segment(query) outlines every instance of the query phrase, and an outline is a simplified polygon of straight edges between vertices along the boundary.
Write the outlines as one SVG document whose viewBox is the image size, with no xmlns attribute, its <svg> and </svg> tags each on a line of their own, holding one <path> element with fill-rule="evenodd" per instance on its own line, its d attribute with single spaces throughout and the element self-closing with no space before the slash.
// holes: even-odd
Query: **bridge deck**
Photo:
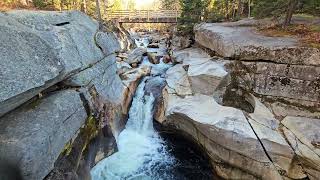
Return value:
<svg viewBox="0 0 320 180">
<path fill-rule="evenodd" d="M 180 14 L 180 12 L 175 10 L 136 10 L 132 11 L 128 10 L 121 10 L 117 11 L 114 11 L 109 13 L 107 17 L 109 19 L 124 23 L 176 23 L 178 18 Z"/>
</svg>

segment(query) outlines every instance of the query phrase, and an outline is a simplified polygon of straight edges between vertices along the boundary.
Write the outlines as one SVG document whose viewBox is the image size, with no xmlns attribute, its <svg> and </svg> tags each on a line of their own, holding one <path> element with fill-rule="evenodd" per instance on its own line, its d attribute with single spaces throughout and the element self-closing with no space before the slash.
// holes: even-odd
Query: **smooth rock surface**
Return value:
<svg viewBox="0 0 320 180">
<path fill-rule="evenodd" d="M 249 122 L 258 138 L 259 138 L 267 153 L 271 159 L 273 163 L 278 169 L 282 174 L 294 179 L 301 179 L 307 177 L 303 172 L 302 168 L 295 163 L 294 157 L 294 153 L 290 145 L 286 142 L 285 138 L 281 134 L 279 127 L 279 121 L 275 119 L 274 115 L 270 111 L 267 107 L 265 107 L 256 97 L 252 97 L 254 105 L 254 112 L 249 114 L 248 122 Z"/>
<path fill-rule="evenodd" d="M 97 32 L 95 36 L 95 39 L 97 44 L 102 50 L 102 51 L 106 57 L 107 56 L 113 53 L 119 52 L 121 49 L 119 41 L 118 42 L 117 38 L 114 33 L 110 32 Z"/>
<path fill-rule="evenodd" d="M 182 64 L 178 64 L 170 68 L 166 71 L 166 79 L 167 85 L 169 90 L 173 90 L 173 94 L 174 93 L 180 96 L 192 95 L 192 92 L 188 78 L 187 73 L 184 68 Z"/>
<path fill-rule="evenodd" d="M 126 62 L 130 64 L 139 63 L 143 60 L 142 59 L 143 54 L 147 53 L 147 49 L 143 47 L 139 47 L 130 52 L 130 54 L 129 54 L 127 59 L 125 59 Z"/>
<path fill-rule="evenodd" d="M 26 104 L 19 108 L 7 114 L 0 119 L 0 154 L 9 161 L 18 164 L 24 178 L 27 179 L 41 180 L 53 169 L 54 163 L 63 149 L 65 145 L 76 133 L 85 121 L 87 116 L 78 92 L 71 90 L 66 90 L 55 93 L 47 98 L 41 99 L 30 104 Z"/>
<path fill-rule="evenodd" d="M 262 60 L 280 63 L 306 65 L 320 65 L 319 59 L 320 55 L 320 49 L 305 47 L 299 47 L 297 39 L 284 37 L 267 37 L 256 32 L 253 27 L 234 26 L 235 23 L 203 23 L 198 25 L 194 28 L 195 34 L 195 39 L 197 43 L 216 52 L 218 54 L 227 58 L 234 58 L 244 60 Z"/>
<path fill-rule="evenodd" d="M 219 175 L 225 178 L 235 179 L 241 177 L 252 177 L 264 179 L 282 179 L 266 155 L 259 141 L 249 124 L 242 111 L 229 107 L 222 106 L 215 102 L 212 97 L 204 95 L 186 96 L 185 98 L 181 98 L 173 94 L 169 94 L 164 91 L 164 95 L 163 116 L 159 115 L 156 119 L 166 125 L 172 126 L 188 134 L 204 147 L 211 159 L 213 165 Z M 226 164 L 238 170 L 228 174 L 228 168 L 223 170 Z"/>
</svg>

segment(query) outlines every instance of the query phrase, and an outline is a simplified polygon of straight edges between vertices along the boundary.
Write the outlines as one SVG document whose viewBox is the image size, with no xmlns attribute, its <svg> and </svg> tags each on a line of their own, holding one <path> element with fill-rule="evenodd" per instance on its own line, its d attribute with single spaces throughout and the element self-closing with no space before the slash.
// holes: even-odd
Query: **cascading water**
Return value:
<svg viewBox="0 0 320 180">
<path fill-rule="evenodd" d="M 173 157 L 168 153 L 167 148 L 164 142 L 153 127 L 153 104 L 155 99 L 152 94 L 146 96 L 144 90 L 145 84 L 148 79 L 148 77 L 142 81 L 138 87 L 129 112 L 129 118 L 125 128 L 120 134 L 118 138 L 117 137 L 118 152 L 98 163 L 91 171 L 92 179 L 95 180 L 113 180 L 132 179 L 146 180 L 171 179 L 170 174 L 166 174 L 166 172 L 170 172 L 169 168 L 173 165 L 175 161 Z"/>
<path fill-rule="evenodd" d="M 212 179 L 212 176 L 209 163 L 201 157 L 197 151 L 192 147 L 192 143 L 184 139 L 177 139 L 177 137 L 167 136 L 162 133 L 160 134 L 154 129 L 153 122 L 153 111 L 155 99 L 153 92 L 157 95 L 160 93 L 165 81 L 164 75 L 166 70 L 173 65 L 163 63 L 162 57 L 159 64 L 151 64 L 145 56 L 140 66 L 151 66 L 151 75 L 144 78 L 138 86 L 129 111 L 129 117 L 125 128 L 116 139 L 118 148 L 117 152 L 98 163 L 91 171 L 92 180 L 179 180 L 198 179 L 196 180 L 206 179 L 204 180 Z M 135 42 L 139 45 L 146 47 L 149 43 L 147 39 L 140 39 Z"/>
</svg>

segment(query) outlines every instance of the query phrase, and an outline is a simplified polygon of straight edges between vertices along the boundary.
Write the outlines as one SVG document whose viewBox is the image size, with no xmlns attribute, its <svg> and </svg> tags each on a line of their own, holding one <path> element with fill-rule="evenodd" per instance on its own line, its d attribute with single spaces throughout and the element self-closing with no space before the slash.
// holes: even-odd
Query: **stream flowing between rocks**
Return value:
<svg viewBox="0 0 320 180">
<path fill-rule="evenodd" d="M 181 136 L 163 133 L 158 132 L 154 127 L 153 121 L 154 105 L 156 101 L 156 95 L 145 89 L 157 89 L 161 92 L 161 88 L 165 82 L 165 71 L 173 65 L 165 64 L 161 58 L 159 64 L 151 64 L 145 55 L 140 66 L 151 66 L 152 70 L 150 75 L 143 78 L 136 90 L 131 106 L 127 123 L 124 130 L 122 131 L 117 139 L 118 152 L 100 161 L 91 171 L 92 180 L 122 180 L 126 179 L 135 180 L 171 180 L 175 179 L 179 180 L 190 179 L 213 179 L 212 169 L 210 163 L 193 143 Z M 149 39 L 143 38 L 138 41 L 136 41 L 137 45 L 147 47 Z"/>
</svg>

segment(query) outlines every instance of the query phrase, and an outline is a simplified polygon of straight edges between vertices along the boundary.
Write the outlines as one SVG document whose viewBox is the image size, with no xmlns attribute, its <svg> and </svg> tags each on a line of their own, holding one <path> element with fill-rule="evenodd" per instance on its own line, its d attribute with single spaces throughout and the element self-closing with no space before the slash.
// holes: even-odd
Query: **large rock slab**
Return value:
<svg viewBox="0 0 320 180">
<path fill-rule="evenodd" d="M 281 174 L 294 179 L 301 179 L 306 177 L 302 170 L 301 166 L 297 165 L 295 159 L 294 152 L 291 147 L 286 141 L 282 135 L 279 129 L 279 121 L 275 119 L 274 115 L 270 111 L 267 107 L 266 107 L 255 97 L 251 96 L 252 102 L 254 106 L 254 112 L 249 114 L 248 121 L 262 144 L 268 155 L 271 159 L 273 163 Z"/>
<path fill-rule="evenodd" d="M 303 47 L 299 47 L 297 39 L 284 37 L 267 37 L 256 32 L 253 27 L 234 26 L 234 23 L 204 23 L 196 26 L 194 30 L 195 32 L 195 39 L 197 43 L 216 52 L 218 54 L 224 57 L 231 58 L 235 58 L 243 60 L 262 60 L 288 64 L 313 65 L 320 65 L 319 59 L 320 55 L 320 50 L 315 48 Z"/>
<path fill-rule="evenodd" d="M 49 45 L 34 32 L 25 27 L 14 20 L 0 13 L 0 34 L 1 32 L 0 41 L 2 42 L 0 45 L 0 54 L 1 58 L 0 63 L 1 67 L 0 74 L 0 116 L 15 108 L 48 87 L 62 79 L 62 75 L 64 71 L 64 66 L 60 59 L 57 58 L 54 52 Z"/>
<path fill-rule="evenodd" d="M 129 54 L 127 59 L 125 59 L 125 63 L 126 62 L 130 64 L 139 63 L 142 61 L 142 56 L 147 53 L 147 49 L 143 47 L 139 47 L 135 49 L 130 52 L 130 54 Z"/>
<path fill-rule="evenodd" d="M 166 71 L 166 80 L 168 88 L 168 90 L 171 90 L 173 94 L 174 93 L 180 96 L 191 95 L 192 95 L 192 92 L 188 78 L 187 73 L 182 64 L 178 64 L 170 68 Z"/>
<path fill-rule="evenodd" d="M 53 169 L 54 163 L 63 149 L 66 143 L 73 137 L 74 137 L 79 128 L 83 125 L 87 117 L 86 112 L 84 108 L 78 92 L 70 90 L 58 92 L 46 98 L 38 100 L 30 104 L 26 104 L 0 118 L 0 155 L 9 162 L 16 164 L 18 164 L 24 179 L 28 179 L 41 180 Z"/>
<path fill-rule="evenodd" d="M 236 179 L 240 177 L 268 179 L 281 179 L 281 178 L 274 166 L 268 158 L 256 135 L 254 133 L 242 111 L 229 107 L 222 106 L 215 102 L 212 97 L 198 94 L 194 96 L 186 96 L 184 99 L 173 94 L 169 94 L 164 91 L 164 100 L 163 111 L 156 119 L 165 125 L 174 127 L 182 131 L 190 136 L 203 146 L 211 159 L 213 165 L 218 175 L 228 179 Z"/>
<path fill-rule="evenodd" d="M 213 95 L 215 91 L 222 81 L 228 81 L 228 73 L 225 69 L 224 67 L 224 63 L 218 61 L 213 59 L 214 58 L 199 58 L 189 57 L 184 60 L 183 63 L 184 64 L 189 66 L 188 71 L 188 77 L 190 81 L 191 87 L 193 92 L 208 95 Z"/>
<path fill-rule="evenodd" d="M 96 44 L 95 41 L 95 35 L 99 28 L 98 23 L 85 14 L 78 11 L 51 12 L 43 11 L 28 11 L 21 10 L 17 11 L 11 11 L 7 13 L 9 17 L 14 19 L 29 28 L 35 30 L 38 35 L 52 47 L 58 57 L 65 65 L 67 74 L 86 67 L 98 61 L 103 58 L 103 54 Z"/>
<path fill-rule="evenodd" d="M 283 130 L 284 130 L 285 135 L 295 152 L 299 157 L 302 163 L 302 165 L 307 174 L 310 179 L 318 179 L 320 172 L 320 136 L 319 132 L 320 124 L 320 120 L 318 119 L 307 118 L 303 117 L 298 117 L 288 116 L 281 122 L 284 126 Z"/>
<path fill-rule="evenodd" d="M 121 49 L 120 44 L 115 34 L 111 32 L 97 32 L 95 38 L 97 44 L 102 50 L 105 56 L 109 55 L 113 53 L 119 52 Z"/>
<path fill-rule="evenodd" d="M 98 29 L 98 23 L 79 11 L 57 12 L 31 11 L 20 11 L 11 11 L 0 14 L 0 30 L 2 35 L 0 41 L 6 42 L 1 44 L 0 52 L 2 57 L 1 61 L 2 70 L 0 74 L 0 88 L 2 89 L 0 97 L 0 116 L 25 102 L 46 88 L 60 81 L 66 76 L 88 67 L 97 62 L 103 58 L 103 54 L 95 42 L 95 35 Z"/>
</svg>

